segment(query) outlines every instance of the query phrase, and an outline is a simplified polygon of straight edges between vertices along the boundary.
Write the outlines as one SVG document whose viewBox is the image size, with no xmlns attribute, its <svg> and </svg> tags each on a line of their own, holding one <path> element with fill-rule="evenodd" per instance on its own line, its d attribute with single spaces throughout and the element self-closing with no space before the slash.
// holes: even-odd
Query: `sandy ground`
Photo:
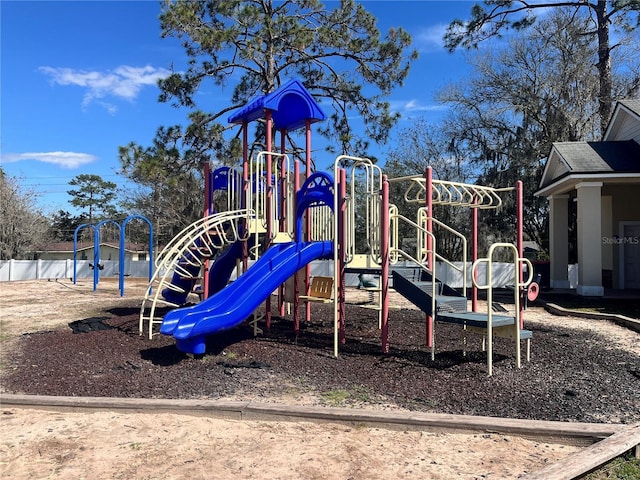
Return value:
<svg viewBox="0 0 640 480">
<path fill-rule="evenodd" d="M 408 432 L 335 424 L 235 421 L 170 414 L 56 413 L 2 407 L 0 453 L 1 458 L 0 477 L 16 479 L 52 478 L 77 479 L 180 479 L 377 479 L 400 478 L 404 479 L 513 478 L 526 471 L 531 471 L 574 451 L 575 447 L 544 444 L 514 437 L 491 434 L 437 434 L 426 432 Z"/>
<path fill-rule="evenodd" d="M 0 406 L 0 477 L 4 479 L 62 478 L 139 479 L 211 479 L 295 479 L 366 479 L 399 478 L 459 479 L 514 478 L 542 467 L 576 451 L 578 447 L 545 443 L 492 433 L 454 434 L 390 430 L 359 425 L 351 426 L 335 423 L 240 421 L 174 414 L 130 414 L 99 411 L 92 413 L 55 412 Z M 99 314 L 100 307 L 142 298 L 146 282 L 127 279 L 125 297 L 120 298 L 115 279 L 103 279 L 94 293 L 92 282 L 85 280 L 74 286 L 69 280 L 0 283 L 0 338 L 1 356 L 10 355 L 16 338 L 25 333 L 64 327 L 71 321 Z M 640 353 L 637 335 L 607 322 L 595 322 L 610 339 L 612 345 Z M 537 307 L 527 311 L 527 321 L 583 328 L 594 328 L 594 322 L 568 317 L 553 317 Z"/>
</svg>

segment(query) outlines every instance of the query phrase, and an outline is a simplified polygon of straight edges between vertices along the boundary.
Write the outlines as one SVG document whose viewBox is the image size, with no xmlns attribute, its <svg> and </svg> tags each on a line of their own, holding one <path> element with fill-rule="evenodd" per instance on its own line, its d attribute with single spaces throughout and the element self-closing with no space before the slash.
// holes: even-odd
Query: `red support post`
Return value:
<svg viewBox="0 0 640 480">
<path fill-rule="evenodd" d="M 278 199 L 277 199 L 279 207 L 279 232 L 286 231 L 286 222 L 287 216 L 291 214 L 286 209 L 287 204 L 286 165 L 285 157 L 280 157 L 280 177 L 278 180 L 280 186 L 279 190 L 280 194 Z M 281 317 L 285 315 L 285 286 L 283 283 L 278 290 L 278 304 Z M 280 153 L 285 155 L 286 147 L 286 130 L 280 130 L 281 138 Z"/>
<path fill-rule="evenodd" d="M 523 182 L 519 179 L 516 184 L 516 189 L 517 225 L 517 243 L 518 257 L 523 259 Z M 524 277 L 522 264 L 519 259 L 517 262 L 519 284 L 522 284 Z M 520 301 L 520 328 L 524 329 L 523 320 L 524 302 Z M 518 288 L 518 294 L 522 293 L 521 292 L 520 288 Z"/>
<path fill-rule="evenodd" d="M 426 239 L 427 251 L 427 268 L 433 273 L 432 263 L 434 261 L 432 253 L 433 245 L 433 240 L 431 236 L 433 232 L 432 215 L 433 217 L 433 183 L 432 185 L 433 176 L 432 167 L 428 165 L 425 175 L 425 190 L 426 188 L 425 197 L 427 212 L 427 224 L 426 229 L 429 234 Z M 427 329 L 426 340 L 427 346 L 430 347 L 433 345 L 433 311 L 431 315 L 426 315 L 426 331 Z M 432 276 L 432 281 L 436 282 L 436 278 Z"/>
<path fill-rule="evenodd" d="M 294 332 L 297 339 L 300 327 L 299 322 L 298 314 L 299 304 L 299 277 L 297 271 L 294 276 L 293 286 L 294 290 L 293 294 L 294 300 L 293 316 L 294 322 Z M 300 175 L 298 162 L 294 162 L 294 177 L 295 193 L 300 189 L 300 181 L 299 177 Z M 297 210 L 297 202 L 296 204 L 297 195 L 295 195 L 294 200 L 294 211 Z M 300 241 L 296 237 L 295 241 Z"/>
<path fill-rule="evenodd" d="M 305 181 L 311 174 L 311 165 L 312 161 L 311 154 L 311 120 L 307 118 L 305 126 L 305 134 L 306 138 L 305 147 Z M 305 267 L 305 295 L 310 295 L 310 280 L 311 268 L 308 263 Z M 310 240 L 310 233 L 311 223 L 309 213 L 305 213 L 305 236 L 304 240 Z M 311 313 L 311 302 L 306 302 L 305 318 L 308 323 L 310 321 Z M 299 241 L 302 239 L 297 239 L 295 240 Z"/>
</svg>

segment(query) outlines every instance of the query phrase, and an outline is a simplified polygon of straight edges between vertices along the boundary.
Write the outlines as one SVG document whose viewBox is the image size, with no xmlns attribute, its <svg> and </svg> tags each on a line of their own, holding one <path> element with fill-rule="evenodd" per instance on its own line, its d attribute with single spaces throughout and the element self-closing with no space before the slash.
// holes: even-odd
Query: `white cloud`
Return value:
<svg viewBox="0 0 640 480">
<path fill-rule="evenodd" d="M 423 28 L 415 37 L 416 48 L 417 48 L 421 51 L 431 51 L 443 49 L 444 47 L 443 37 L 449 24 L 436 24 Z"/>
<path fill-rule="evenodd" d="M 73 169 L 95 161 L 97 157 L 93 155 L 84 153 L 55 151 L 53 152 L 31 152 L 16 154 L 2 154 L 2 163 L 11 163 L 28 160 L 33 160 L 56 165 L 63 168 L 69 169 Z"/>
<path fill-rule="evenodd" d="M 123 65 L 111 71 L 102 72 L 98 71 L 77 70 L 69 68 L 60 68 L 45 66 L 39 68 L 39 70 L 49 76 L 54 84 L 65 86 L 69 85 L 82 87 L 85 91 L 82 103 L 84 108 L 93 102 L 109 97 L 115 97 L 129 101 L 133 101 L 139 94 L 143 87 L 156 85 L 159 79 L 167 77 L 171 73 L 168 69 L 152 67 L 148 65 L 143 67 L 135 67 Z M 102 101 L 98 103 L 104 107 L 111 113 L 115 113 L 116 107 L 110 103 Z"/>
<path fill-rule="evenodd" d="M 391 110 L 399 112 L 402 114 L 410 114 L 418 112 L 426 112 L 441 111 L 445 109 L 446 107 L 436 104 L 423 104 L 420 100 L 413 99 L 406 101 L 391 101 Z"/>
</svg>

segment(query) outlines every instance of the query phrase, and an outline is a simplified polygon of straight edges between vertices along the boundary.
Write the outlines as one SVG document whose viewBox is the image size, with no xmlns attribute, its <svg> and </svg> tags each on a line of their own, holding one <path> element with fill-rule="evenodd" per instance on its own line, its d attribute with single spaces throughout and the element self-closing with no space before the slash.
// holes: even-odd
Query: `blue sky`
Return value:
<svg viewBox="0 0 640 480">
<path fill-rule="evenodd" d="M 0 157 L 2 167 L 10 176 L 18 177 L 23 187 L 40 192 L 38 209 L 47 214 L 61 209 L 76 213 L 69 203 L 68 182 L 79 174 L 95 174 L 123 186 L 126 180 L 116 174 L 118 167 L 118 147 L 133 142 L 148 147 L 160 125 L 187 124 L 187 110 L 175 108 L 158 102 L 157 79 L 167 74 L 172 65 L 177 71 L 185 66 L 185 56 L 176 39 L 161 39 L 158 18 L 160 7 L 157 1 L 1 1 L 0 5 L 2 62 L 1 66 Z M 384 33 L 391 27 L 403 26 L 411 35 L 421 56 L 413 65 L 405 86 L 395 90 L 389 99 L 394 109 L 401 112 L 405 118 L 395 131 L 405 127 L 413 116 L 435 119 L 443 112 L 433 99 L 434 93 L 448 83 L 459 80 L 465 73 L 464 53 L 449 54 L 442 48 L 441 41 L 445 27 L 455 18 L 467 19 L 474 1 L 390 1 L 361 1 L 379 19 L 378 28 Z M 212 111 L 227 105 L 231 90 L 212 91 L 210 85 L 198 105 L 205 110 L 209 100 Z"/>
</svg>

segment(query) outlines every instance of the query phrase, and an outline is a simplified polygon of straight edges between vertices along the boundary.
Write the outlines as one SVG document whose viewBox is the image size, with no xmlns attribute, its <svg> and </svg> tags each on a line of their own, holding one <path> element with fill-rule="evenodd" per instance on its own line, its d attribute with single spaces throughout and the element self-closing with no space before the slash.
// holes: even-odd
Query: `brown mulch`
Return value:
<svg viewBox="0 0 640 480">
<path fill-rule="evenodd" d="M 347 306 L 347 339 L 337 359 L 333 355 L 332 306 L 313 305 L 312 322 L 302 324 L 299 336 L 295 339 L 291 317 L 273 317 L 271 329 L 254 338 L 252 328 L 246 325 L 209 337 L 206 355 L 195 358 L 177 351 L 173 337 L 158 335 L 151 340 L 138 334 L 139 301 L 130 300 L 60 328 L 22 335 L 1 371 L 3 392 L 40 395 L 236 399 L 270 402 L 288 401 L 377 408 L 399 408 L 432 412 L 561 421 L 633 423 L 640 421 L 640 356 L 611 344 L 600 332 L 538 323 L 526 326 L 534 331 L 531 362 L 523 361 L 522 369 L 516 369 L 512 342 L 498 338 L 494 344 L 494 375 L 487 377 L 485 353 L 481 350 L 479 337 L 471 336 L 466 357 L 461 350 L 461 327 L 444 324 L 437 326 L 437 354 L 434 362 L 425 344 L 424 314 L 412 309 L 393 310 L 390 317 L 390 352 L 382 355 L 376 312 L 352 306 Z"/>
</svg>

